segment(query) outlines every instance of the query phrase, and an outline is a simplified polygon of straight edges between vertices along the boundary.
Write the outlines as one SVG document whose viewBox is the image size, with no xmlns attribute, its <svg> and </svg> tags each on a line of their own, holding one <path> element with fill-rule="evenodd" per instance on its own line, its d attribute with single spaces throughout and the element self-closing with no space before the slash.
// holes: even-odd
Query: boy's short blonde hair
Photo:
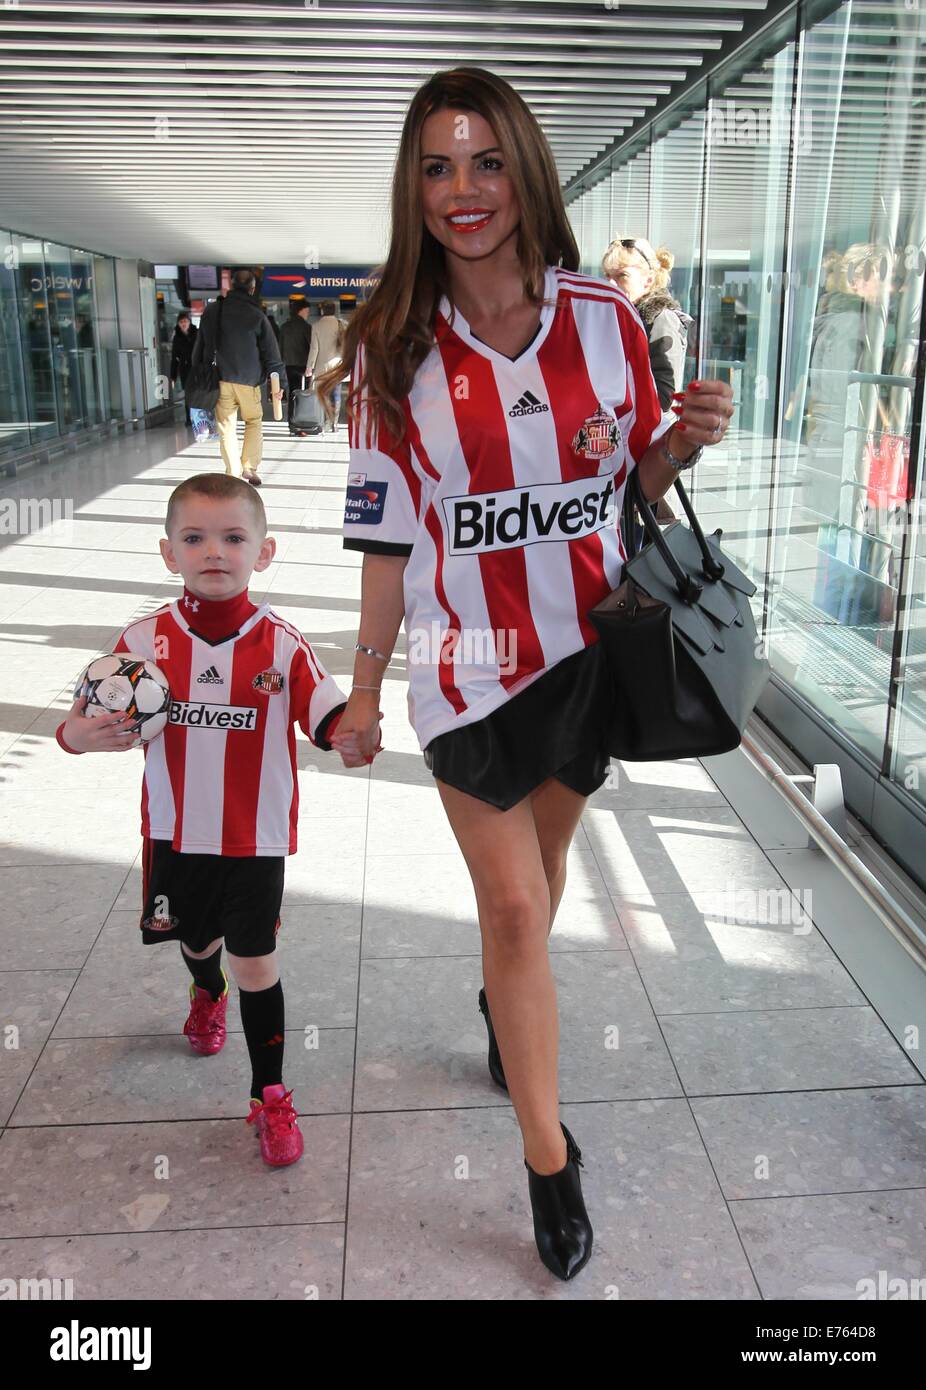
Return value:
<svg viewBox="0 0 926 1390">
<path fill-rule="evenodd" d="M 210 473 L 191 476 L 176 487 L 169 498 L 166 516 L 165 529 L 169 537 L 176 524 L 180 504 L 189 497 L 200 496 L 215 500 L 237 499 L 243 501 L 250 509 L 261 537 L 266 536 L 268 527 L 265 509 L 262 500 L 253 487 L 240 478 L 218 473 Z"/>
</svg>

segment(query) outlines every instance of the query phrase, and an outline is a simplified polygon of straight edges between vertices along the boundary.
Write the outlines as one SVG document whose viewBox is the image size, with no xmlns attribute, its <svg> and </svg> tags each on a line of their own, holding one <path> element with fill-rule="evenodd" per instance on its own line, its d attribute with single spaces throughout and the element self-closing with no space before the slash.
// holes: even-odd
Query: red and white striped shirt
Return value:
<svg viewBox="0 0 926 1390">
<path fill-rule="evenodd" d="M 410 717 L 422 749 L 437 735 L 483 718 L 563 659 L 598 639 L 587 613 L 618 584 L 624 557 L 617 524 L 628 473 L 673 420 L 662 416 L 650 367 L 647 334 L 624 292 L 604 281 L 548 266 L 539 332 L 514 361 L 480 341 L 444 298 L 437 314 L 434 345 L 419 369 L 403 406 L 407 429 L 401 443 L 363 405 L 360 420 L 350 425 L 350 459 L 344 530 L 345 548 L 409 556 L 404 576 Z M 362 347 L 354 368 L 354 383 L 363 375 Z"/>
<path fill-rule="evenodd" d="M 171 692 L 170 718 L 163 734 L 145 745 L 145 767 L 142 796 L 142 835 L 171 842 L 175 851 L 233 856 L 285 856 L 297 849 L 298 782 L 296 768 L 295 721 L 318 746 L 330 747 L 323 735 L 333 713 L 346 698 L 299 631 L 263 604 L 241 625 L 237 635 L 213 645 L 192 632 L 177 601 L 126 627 L 113 650 L 138 654 L 155 662 L 167 677 Z"/>
</svg>

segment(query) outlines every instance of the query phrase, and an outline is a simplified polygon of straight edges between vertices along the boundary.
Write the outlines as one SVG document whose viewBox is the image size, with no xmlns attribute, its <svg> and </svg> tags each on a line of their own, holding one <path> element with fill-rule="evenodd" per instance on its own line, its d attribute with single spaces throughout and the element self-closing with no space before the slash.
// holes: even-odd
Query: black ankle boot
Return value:
<svg viewBox="0 0 926 1390">
<path fill-rule="evenodd" d="M 535 1237 L 539 1254 L 546 1267 L 563 1280 L 569 1280 L 585 1266 L 592 1253 L 593 1233 L 584 1203 L 578 1169 L 582 1165 L 580 1150 L 568 1129 L 561 1124 L 567 1147 L 567 1162 L 559 1172 L 545 1176 L 536 1174 L 525 1161 L 529 1177 L 529 1192 L 533 1215 Z"/>
<path fill-rule="evenodd" d="M 485 990 L 480 988 L 478 999 L 478 1006 L 486 1021 L 489 1042 L 488 1065 L 491 1076 L 497 1085 L 507 1091 L 507 1085 L 486 997 Z"/>
</svg>

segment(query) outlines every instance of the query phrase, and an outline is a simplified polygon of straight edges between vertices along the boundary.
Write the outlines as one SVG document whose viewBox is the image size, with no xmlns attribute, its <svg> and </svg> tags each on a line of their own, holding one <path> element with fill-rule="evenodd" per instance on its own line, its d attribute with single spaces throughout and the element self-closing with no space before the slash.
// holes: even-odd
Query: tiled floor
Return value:
<svg viewBox="0 0 926 1390">
<path fill-rule="evenodd" d="M 479 939 L 468 878 L 406 719 L 403 657 L 395 658 L 384 690 L 386 751 L 371 770 L 350 771 L 302 741 L 302 849 L 288 867 L 282 952 L 287 1001 L 287 1080 L 304 1115 L 305 1159 L 290 1170 L 266 1171 L 244 1122 L 248 1069 L 236 1009 L 223 1055 L 197 1059 L 180 1035 L 188 977 L 172 946 L 147 950 L 137 943 L 139 757 L 66 759 L 52 739 L 78 671 L 130 619 L 177 591 L 155 548 L 169 488 L 196 468 L 217 468 L 213 447 L 186 447 L 182 431 L 135 435 L 0 486 L 5 495 L 73 497 L 72 525 L 11 540 L 0 554 L 0 926 L 0 1271 L 12 1277 L 71 1277 L 76 1297 L 188 1298 L 855 1299 L 861 1278 L 926 1276 L 926 1089 L 921 1072 L 854 967 L 814 928 L 783 880 L 802 842 L 724 793 L 732 762 L 685 763 L 625 766 L 591 803 L 571 854 L 568 886 L 550 947 L 560 996 L 562 1113 L 584 1149 L 584 1187 L 597 1238 L 594 1260 L 570 1286 L 549 1277 L 535 1255 L 517 1127 L 507 1098 L 488 1079 L 483 1022 L 478 1013 Z M 270 425 L 262 493 L 280 549 L 259 590 L 307 633 L 332 671 L 348 673 L 359 608 L 360 556 L 341 550 L 338 533 L 347 443 L 291 442 Z M 857 906 L 852 931 L 878 957 L 884 928 Z M 907 1011 L 926 1010 L 926 978 L 909 965 Z M 823 924 L 829 899 L 817 889 L 813 918 Z"/>
</svg>

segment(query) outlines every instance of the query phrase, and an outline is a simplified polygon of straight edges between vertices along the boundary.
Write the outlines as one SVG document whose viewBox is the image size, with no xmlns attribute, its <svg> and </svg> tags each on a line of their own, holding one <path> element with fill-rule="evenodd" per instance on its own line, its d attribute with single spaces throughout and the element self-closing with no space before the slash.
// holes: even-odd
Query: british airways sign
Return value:
<svg viewBox="0 0 926 1390">
<path fill-rule="evenodd" d="M 346 264 L 330 264 L 313 267 L 294 265 L 274 265 L 264 267 L 261 293 L 264 298 L 281 297 L 288 294 L 319 295 L 341 292 L 360 295 L 369 291 L 375 283 L 372 267 Z"/>
</svg>

